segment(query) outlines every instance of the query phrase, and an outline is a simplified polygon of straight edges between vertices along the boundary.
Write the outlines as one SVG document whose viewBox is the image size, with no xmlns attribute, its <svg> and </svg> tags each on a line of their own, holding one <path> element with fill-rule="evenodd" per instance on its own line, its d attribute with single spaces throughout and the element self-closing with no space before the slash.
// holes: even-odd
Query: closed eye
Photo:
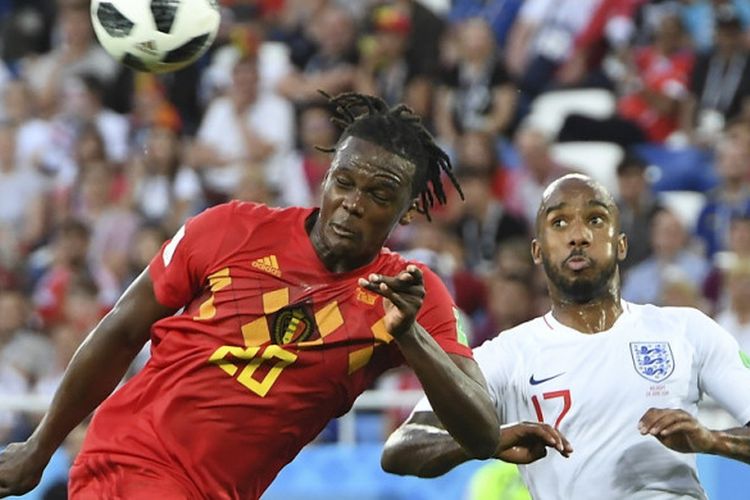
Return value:
<svg viewBox="0 0 750 500">
<path fill-rule="evenodd" d="M 345 188 L 353 187 L 353 183 L 348 179 L 344 177 L 338 176 L 334 178 L 334 182 L 335 182 L 337 186 Z"/>
<path fill-rule="evenodd" d="M 390 193 L 385 191 L 379 190 L 374 190 L 376 191 L 371 191 L 371 195 L 373 199 L 378 202 L 385 203 L 390 202 L 392 197 Z"/>
</svg>

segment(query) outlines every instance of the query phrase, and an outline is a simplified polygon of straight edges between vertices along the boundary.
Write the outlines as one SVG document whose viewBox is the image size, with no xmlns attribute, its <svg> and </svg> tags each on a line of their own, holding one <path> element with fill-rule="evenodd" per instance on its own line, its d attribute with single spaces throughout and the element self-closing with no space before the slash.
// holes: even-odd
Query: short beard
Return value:
<svg viewBox="0 0 750 500">
<path fill-rule="evenodd" d="M 587 279 L 579 277 L 575 279 L 566 278 L 543 254 L 542 261 L 545 272 L 549 280 L 562 294 L 567 299 L 578 304 L 582 304 L 587 303 L 608 293 L 611 281 L 617 270 L 617 262 L 613 259 L 610 264 L 592 279 Z M 591 260 L 592 267 L 596 267 L 596 261 Z"/>
</svg>

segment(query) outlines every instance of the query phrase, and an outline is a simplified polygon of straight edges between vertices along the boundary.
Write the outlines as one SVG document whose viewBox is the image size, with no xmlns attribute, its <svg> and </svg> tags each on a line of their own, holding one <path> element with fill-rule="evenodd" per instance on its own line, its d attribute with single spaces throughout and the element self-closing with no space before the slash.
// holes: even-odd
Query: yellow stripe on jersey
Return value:
<svg viewBox="0 0 750 500">
<path fill-rule="evenodd" d="M 325 337 L 342 325 L 344 321 L 338 306 L 337 301 L 332 301 L 315 313 L 315 318 L 321 337 Z"/>
<path fill-rule="evenodd" d="M 349 353 L 349 366 L 348 373 L 351 374 L 363 367 L 368 363 L 372 356 L 374 350 L 373 346 L 369 346 Z"/>
<path fill-rule="evenodd" d="M 289 304 L 289 288 L 282 288 L 273 291 L 264 293 L 262 297 L 263 303 L 264 314 L 271 314 L 281 309 Z"/>
<path fill-rule="evenodd" d="M 371 330 L 376 340 L 386 343 L 390 343 L 394 338 L 386 331 L 385 325 L 384 318 L 382 318 L 372 325 Z"/>
<path fill-rule="evenodd" d="M 257 318 L 257 319 L 249 323 L 242 325 L 241 330 L 246 347 L 259 346 L 269 341 L 270 341 L 270 333 L 266 317 Z"/>
</svg>

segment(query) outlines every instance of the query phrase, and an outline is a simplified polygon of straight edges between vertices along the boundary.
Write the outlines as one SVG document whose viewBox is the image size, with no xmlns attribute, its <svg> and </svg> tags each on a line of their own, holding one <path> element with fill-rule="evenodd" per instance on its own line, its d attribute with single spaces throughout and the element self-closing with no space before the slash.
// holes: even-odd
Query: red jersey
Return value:
<svg viewBox="0 0 750 500">
<path fill-rule="evenodd" d="M 357 279 L 373 273 L 393 275 L 405 269 L 408 261 L 384 248 L 371 264 L 347 273 L 331 273 L 320 261 L 305 230 L 305 222 L 314 209 L 274 209 L 258 204 L 234 202 L 209 209 L 186 223 L 151 262 L 149 269 L 158 302 L 182 310 L 153 324 L 151 358 L 142 371 L 99 406 L 75 465 L 83 475 L 104 458 L 113 463 L 143 466 L 177 480 L 197 498 L 247 499 L 259 497 L 283 466 L 323 429 L 329 420 L 348 412 L 355 399 L 384 371 L 403 362 L 400 352 L 383 325 L 384 310 L 381 297 L 358 286 Z M 472 356 L 459 329 L 451 296 L 435 274 L 420 264 L 427 293 L 417 319 L 447 353 Z"/>
</svg>

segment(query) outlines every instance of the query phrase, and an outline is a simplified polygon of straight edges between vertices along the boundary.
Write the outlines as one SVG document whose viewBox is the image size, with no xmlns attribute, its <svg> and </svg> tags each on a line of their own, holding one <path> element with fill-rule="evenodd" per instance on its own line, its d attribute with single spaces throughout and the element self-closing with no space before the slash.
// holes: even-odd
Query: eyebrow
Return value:
<svg viewBox="0 0 750 500">
<path fill-rule="evenodd" d="M 610 205 L 602 201 L 598 200 L 592 200 L 587 204 L 590 206 L 595 206 L 603 208 L 608 212 L 610 211 Z"/>
<path fill-rule="evenodd" d="M 560 209 L 564 207 L 566 204 L 565 202 L 562 202 L 555 205 L 547 207 L 546 211 L 545 209 L 545 214 L 548 215 L 552 212 Z"/>
<path fill-rule="evenodd" d="M 610 208 L 609 204 L 599 200 L 594 199 L 589 201 L 588 204 L 590 206 L 594 206 L 603 208 L 609 212 Z M 548 215 L 553 212 L 560 209 L 564 208 L 567 204 L 566 202 L 562 202 L 555 205 L 550 206 L 545 210 L 545 214 Z"/>
</svg>

